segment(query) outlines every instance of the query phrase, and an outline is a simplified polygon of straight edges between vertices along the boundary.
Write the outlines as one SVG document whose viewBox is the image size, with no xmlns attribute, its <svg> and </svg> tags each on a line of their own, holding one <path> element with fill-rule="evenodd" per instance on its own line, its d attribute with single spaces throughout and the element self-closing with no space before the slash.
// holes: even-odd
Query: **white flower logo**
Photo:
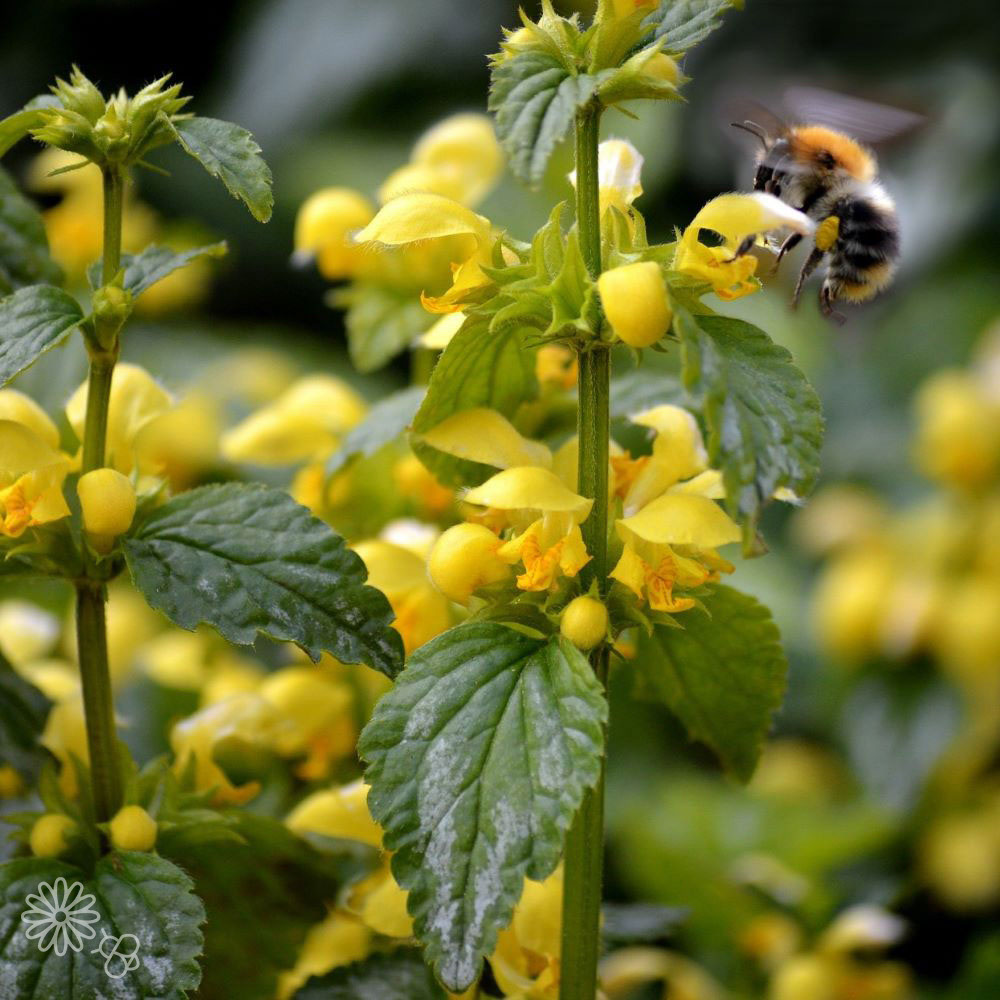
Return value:
<svg viewBox="0 0 1000 1000">
<path fill-rule="evenodd" d="M 84 941 L 94 938 L 96 932 L 91 925 L 100 919 L 100 914 L 92 908 L 96 901 L 94 894 L 83 893 L 84 887 L 79 881 L 68 885 L 65 878 L 60 875 L 52 886 L 45 882 L 39 883 L 38 892 L 26 895 L 26 902 L 30 908 L 23 913 L 21 919 L 28 927 L 26 938 L 36 941 L 40 951 L 45 952 L 51 948 L 60 957 L 66 954 L 67 948 L 77 952 L 82 950 Z"/>
</svg>

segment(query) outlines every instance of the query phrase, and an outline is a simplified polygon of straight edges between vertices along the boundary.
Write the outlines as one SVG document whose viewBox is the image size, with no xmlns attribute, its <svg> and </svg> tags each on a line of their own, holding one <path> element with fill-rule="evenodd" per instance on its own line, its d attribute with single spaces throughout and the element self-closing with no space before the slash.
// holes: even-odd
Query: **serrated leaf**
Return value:
<svg viewBox="0 0 1000 1000">
<path fill-rule="evenodd" d="M 551 303 L 552 318 L 546 333 L 550 336 L 569 333 L 594 334 L 599 320 L 599 312 L 596 302 L 596 294 L 580 250 L 578 233 L 574 226 L 567 236 L 560 269 L 546 290 Z"/>
<path fill-rule="evenodd" d="M 194 878 L 207 912 L 203 966 L 204 978 L 198 993 L 199 1000 L 272 1000 L 277 994 L 280 973 L 292 967 L 310 928 L 325 918 L 328 904 L 337 898 L 345 885 L 368 872 L 347 850 L 339 853 L 318 851 L 290 831 L 280 820 L 236 810 L 227 811 L 230 832 L 239 836 L 238 842 L 217 837 L 196 842 L 188 838 L 164 841 L 162 850 Z"/>
<path fill-rule="evenodd" d="M 578 109 L 588 103 L 602 79 L 602 75 L 572 75 L 559 58 L 540 49 L 527 49 L 493 64 L 489 109 L 495 113 L 497 134 L 508 156 L 512 172 L 525 183 L 536 185 L 542 180 L 548 161 L 556 146 L 564 137 Z"/>
<path fill-rule="evenodd" d="M 226 241 L 216 243 L 180 251 L 175 251 L 167 247 L 154 245 L 148 246 L 139 254 L 121 254 L 121 263 L 124 270 L 123 287 L 136 297 L 157 282 L 201 256 L 216 258 L 224 256 L 228 250 Z M 88 269 L 88 279 L 92 288 L 98 288 L 101 283 L 101 262 L 96 262 Z"/>
<path fill-rule="evenodd" d="M 400 885 L 410 891 L 408 905 L 418 937 L 445 987 L 459 993 L 476 980 L 484 957 L 493 951 L 498 931 L 508 924 L 526 876 L 540 881 L 553 871 L 561 854 L 565 832 L 587 789 L 596 784 L 602 760 L 607 703 L 586 657 L 563 639 L 538 640 L 493 623 L 470 623 L 442 634 L 413 653 L 393 689 L 380 700 L 359 744 L 371 790 L 368 801 L 373 817 L 384 827 L 384 846 L 394 852 L 391 869 Z"/>
<path fill-rule="evenodd" d="M 44 694 L 17 673 L 0 652 L 0 763 L 11 765 L 21 776 L 35 777 L 48 753 L 37 742 L 45 724 L 51 704 Z"/>
<path fill-rule="evenodd" d="M 149 603 L 183 628 L 192 629 L 204 621 L 234 643 L 249 645 L 261 634 L 296 643 L 316 661 L 324 650 L 346 663 L 364 663 L 392 677 L 400 668 L 403 654 L 400 636 L 390 625 L 394 615 L 384 594 L 364 584 L 367 574 L 360 558 L 345 546 L 344 540 L 281 490 L 233 483 L 191 490 L 168 501 L 143 522 L 125 544 L 126 559 L 134 581 Z"/>
<path fill-rule="evenodd" d="M 678 377 L 673 373 L 647 366 L 629 371 L 612 379 L 611 385 L 610 416 L 614 419 L 626 418 L 658 405 L 668 403 L 683 406 L 687 399 Z"/>
<path fill-rule="evenodd" d="M 419 949 L 399 948 L 391 952 L 377 953 L 360 962 L 336 969 L 324 976 L 311 978 L 293 996 L 293 1000 L 414 1000 L 446 1000 L 446 995 L 424 963 Z"/>
<path fill-rule="evenodd" d="M 705 420 L 710 464 L 722 469 L 728 512 L 743 523 L 745 551 L 752 550 L 760 510 L 780 487 L 787 487 L 800 496 L 808 495 L 818 476 L 823 424 L 818 397 L 785 348 L 775 345 L 764 331 L 742 320 L 712 315 L 693 316 L 677 309 L 675 327 L 681 342 L 684 384 Z"/>
<path fill-rule="evenodd" d="M 381 399 L 369 409 L 364 419 L 346 435 L 340 447 L 327 462 L 326 471 L 328 476 L 332 476 L 355 456 L 369 457 L 402 434 L 410 425 L 426 393 L 425 386 L 412 386 Z"/>
<path fill-rule="evenodd" d="M 708 614 L 695 608 L 676 618 L 682 629 L 655 625 L 650 638 L 640 631 L 638 656 L 633 664 L 642 692 L 664 702 L 685 726 L 691 738 L 707 744 L 734 775 L 745 782 L 752 775 L 772 717 L 783 699 L 787 665 L 778 630 L 767 608 L 749 596 L 726 586 L 716 586 L 712 594 L 702 599 Z"/>
<path fill-rule="evenodd" d="M 538 385 L 535 370 L 535 349 L 528 345 L 529 338 L 538 337 L 535 328 L 514 326 L 492 331 L 487 317 L 475 315 L 469 317 L 448 345 L 434 369 L 426 395 L 413 421 L 413 430 L 417 435 L 425 433 L 455 413 L 478 407 L 494 409 L 510 419 L 521 404 L 537 395 Z M 471 485 L 481 483 L 496 471 L 492 467 L 464 460 L 437 450 L 414 438 L 413 450 L 441 482 L 447 485 Z"/>
<path fill-rule="evenodd" d="M 244 202 L 257 221 L 267 222 L 271 214 L 273 203 L 271 170 L 262 157 L 260 148 L 247 130 L 233 123 L 205 117 L 191 117 L 170 122 L 171 126 L 182 148 L 202 165 L 209 174 L 221 180 L 232 195 Z"/>
<path fill-rule="evenodd" d="M 377 285 L 361 283 L 336 293 L 334 303 L 347 307 L 345 318 L 349 356 L 359 372 L 368 373 L 380 369 L 393 358 L 413 345 L 414 341 L 432 325 L 433 318 L 422 306 L 418 297 L 411 292 L 401 291 Z"/>
<path fill-rule="evenodd" d="M 0 301 L 0 386 L 4 385 L 32 364 L 44 353 L 62 341 L 83 318 L 83 313 L 79 305 L 71 295 L 52 285 L 40 284 L 23 287 Z"/>
<path fill-rule="evenodd" d="M 205 912 L 188 876 L 167 859 L 145 852 L 113 852 L 99 860 L 92 876 L 54 859 L 31 858 L 16 860 L 0 866 L 0 977 L 6 997 L 33 997 L 39 1000 L 94 1000 L 112 995 L 118 1000 L 181 1000 L 198 987 L 201 975 L 197 959 L 202 949 Z M 92 938 L 80 941 L 80 950 L 66 949 L 61 957 L 54 947 L 42 952 L 36 941 L 25 936 L 30 926 L 20 918 L 32 906 L 26 897 L 38 892 L 41 882 L 54 887 L 61 877 L 68 887 L 81 882 L 84 894 L 93 894 L 94 902 L 82 901 L 100 917 L 91 924 Z M 116 958 L 107 958 L 115 949 L 106 943 L 103 955 L 98 947 L 108 937 L 123 938 Z M 134 955 L 127 965 L 124 955 Z"/>
<path fill-rule="evenodd" d="M 643 23 L 644 29 L 652 29 L 653 34 L 651 40 L 662 40 L 661 50 L 671 55 L 681 55 L 701 42 L 721 25 L 723 13 L 731 9 L 742 9 L 742 0 L 660 0 L 659 6 L 647 16 Z"/>
<path fill-rule="evenodd" d="M 61 269 L 50 259 L 46 232 L 40 214 L 34 204 L 19 191 L 6 172 L 0 168 L 0 295 L 6 295 L 18 288 L 37 283 L 55 283 L 61 280 Z"/>
<path fill-rule="evenodd" d="M 40 113 L 43 109 L 59 106 L 60 102 L 54 95 L 39 95 L 28 103 L 24 108 L 0 121 L 0 158 L 4 155 L 9 149 L 28 134 L 29 130 L 41 124 L 42 117 Z"/>
</svg>

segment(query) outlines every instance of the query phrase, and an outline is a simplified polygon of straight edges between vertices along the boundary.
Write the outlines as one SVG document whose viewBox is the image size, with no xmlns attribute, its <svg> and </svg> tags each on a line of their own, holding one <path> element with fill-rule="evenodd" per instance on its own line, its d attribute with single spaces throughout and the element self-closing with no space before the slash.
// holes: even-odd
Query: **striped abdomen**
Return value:
<svg viewBox="0 0 1000 1000">
<path fill-rule="evenodd" d="M 836 241 L 830 249 L 829 265 L 822 292 L 824 298 L 831 302 L 839 297 L 855 303 L 871 298 L 888 285 L 892 278 L 899 252 L 899 234 L 897 218 L 890 202 L 882 205 L 869 198 L 848 195 L 838 200 L 829 213 L 839 219 L 839 229 Z"/>
</svg>

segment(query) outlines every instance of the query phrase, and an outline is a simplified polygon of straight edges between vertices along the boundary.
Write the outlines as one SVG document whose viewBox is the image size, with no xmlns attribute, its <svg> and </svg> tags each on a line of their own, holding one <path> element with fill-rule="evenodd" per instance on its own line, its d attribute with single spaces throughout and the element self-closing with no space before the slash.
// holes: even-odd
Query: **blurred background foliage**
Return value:
<svg viewBox="0 0 1000 1000">
<path fill-rule="evenodd" d="M 934 427 L 976 392 L 965 386 L 914 408 L 918 388 L 939 369 L 969 368 L 977 342 L 1000 317 L 996 259 L 1000 238 L 1000 21 L 990 0 L 926 4 L 752 0 L 688 59 L 687 105 L 637 107 L 638 121 L 609 113 L 603 133 L 630 138 L 646 157 L 640 206 L 653 239 L 664 239 L 719 191 L 750 186 L 749 150 L 726 124 L 752 101 L 780 110 L 785 86 L 806 83 L 915 110 L 926 116 L 923 126 L 879 150 L 883 180 L 898 202 L 903 232 L 903 261 L 895 287 L 836 328 L 822 321 L 810 293 L 796 314 L 787 309 L 794 266 L 758 294 L 721 308 L 758 324 L 791 350 L 820 392 L 828 423 L 819 500 L 803 512 L 773 509 L 764 524 L 771 555 L 740 567 L 733 582 L 774 608 L 792 662 L 788 697 L 755 780 L 746 791 L 730 784 L 660 707 L 613 702 L 608 896 L 689 907 L 669 944 L 694 958 L 734 995 L 778 1000 L 857 1000 L 913 996 L 899 962 L 911 969 L 921 997 L 984 1000 L 1000 991 L 1000 711 L 1000 575 L 997 465 L 975 482 L 935 464 L 934 455 L 974 441 L 997 400 L 966 410 L 934 438 Z M 406 358 L 376 375 L 359 377 L 347 362 L 341 314 L 324 305 L 325 281 L 290 262 L 295 212 L 310 192 L 336 183 L 372 194 L 428 125 L 458 110 L 485 110 L 488 53 L 497 47 L 499 25 L 516 26 L 514 5 L 504 2 L 295 0 L 41 2 L 7 8 L 0 40 L 0 110 L 16 109 L 76 61 L 102 89 L 137 88 L 169 69 L 183 82 L 197 112 L 237 121 L 254 131 L 275 174 L 276 210 L 271 224 L 260 230 L 235 202 L 215 196 L 208 178 L 173 150 L 161 158 L 173 177 L 142 173 L 137 189 L 152 222 L 183 242 L 226 236 L 231 256 L 205 274 L 203 293 L 133 322 L 123 356 L 147 365 L 173 389 L 184 389 L 239 345 L 281 350 L 289 371 L 335 371 L 372 400 L 407 381 Z M 569 196 L 565 150 L 535 193 L 506 178 L 479 210 L 524 239 L 535 231 L 554 201 Z M 18 383 L 56 413 L 83 376 L 82 352 L 71 345 Z M 851 904 L 882 905 L 907 921 L 903 934 L 871 930 L 835 947 L 826 931 L 835 915 Z M 19 183 L 31 187 L 34 150 L 24 143 L 5 161 Z M 998 348 L 975 377 L 998 393 Z M 152 680 L 122 710 L 150 711 Z M 230 419 L 245 415 L 250 404 L 233 390 Z M 47 209 L 61 204 L 59 190 L 37 190 Z M 155 708 L 165 717 L 193 710 L 192 703 Z M 626 668 L 615 675 L 613 696 L 632 682 Z M 912 513 L 929 504 L 938 510 L 922 521 Z M 904 595 L 887 608 L 887 591 Z"/>
</svg>

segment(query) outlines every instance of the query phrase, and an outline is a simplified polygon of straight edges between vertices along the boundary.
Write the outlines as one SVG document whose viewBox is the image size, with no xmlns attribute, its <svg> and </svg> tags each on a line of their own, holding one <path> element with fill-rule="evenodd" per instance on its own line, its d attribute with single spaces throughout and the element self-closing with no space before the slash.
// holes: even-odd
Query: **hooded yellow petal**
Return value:
<svg viewBox="0 0 1000 1000">
<path fill-rule="evenodd" d="M 374 207 L 363 195 L 349 188 L 331 187 L 316 192 L 303 203 L 296 218 L 294 240 L 295 258 L 315 258 L 319 272 L 331 280 L 352 275 L 357 269 L 364 251 L 354 241 L 354 234 L 370 222 L 375 213 Z"/>
<path fill-rule="evenodd" d="M 624 542 L 636 538 L 652 544 L 690 545 L 711 548 L 737 541 L 741 538 L 740 529 L 714 501 L 702 496 L 685 494 L 666 494 L 652 501 L 636 514 L 617 521 L 618 533 Z"/>
<path fill-rule="evenodd" d="M 504 469 L 520 466 L 538 466 L 549 468 L 552 464 L 552 454 L 544 444 L 524 438 L 503 415 L 493 409 L 475 408 L 454 414 L 419 437 L 425 442 L 438 450 L 460 458 Z"/>
<path fill-rule="evenodd" d="M 58 449 L 60 441 L 59 432 L 55 424 L 40 406 L 31 398 L 18 390 L 7 388 L 0 390 L 0 420 L 9 420 L 22 424 L 31 430 L 53 449 Z"/>
<path fill-rule="evenodd" d="M 379 243 L 388 246 L 400 246 L 409 243 L 458 235 L 472 235 L 481 243 L 488 242 L 490 233 L 490 221 L 454 200 L 439 194 L 429 193 L 413 193 L 402 195 L 388 202 L 356 237 L 358 243 Z"/>
<path fill-rule="evenodd" d="M 815 228 L 815 223 L 811 218 L 772 195 L 760 192 L 747 194 L 730 193 L 718 196 L 704 205 L 684 232 L 684 239 L 696 238 L 700 229 L 707 229 L 722 235 L 729 250 L 735 249 L 746 237 L 776 229 L 786 228 L 804 235 L 811 233 Z"/>
<path fill-rule="evenodd" d="M 408 893 L 399 886 L 386 866 L 383 870 L 375 873 L 356 887 L 351 894 L 352 902 L 362 922 L 377 933 L 393 938 L 407 938 L 413 935 L 413 922 L 407 910 Z"/>
<path fill-rule="evenodd" d="M 707 455 L 697 423 L 689 411 L 666 403 L 633 416 L 629 419 L 634 423 L 654 429 L 656 433 L 651 459 L 640 469 L 626 495 L 624 505 L 626 516 L 634 513 L 678 482 L 704 470 L 707 463 Z"/>
<path fill-rule="evenodd" d="M 563 512 L 572 514 L 577 523 L 582 523 L 589 514 L 593 501 L 580 496 L 568 489 L 554 473 L 540 467 L 523 466 L 505 470 L 478 487 L 468 491 L 464 499 L 469 503 L 506 511 L 523 510 L 535 510 L 543 512 Z"/>
<path fill-rule="evenodd" d="M 70 513 L 62 492 L 62 484 L 71 465 L 68 457 L 50 446 L 45 440 L 24 424 L 8 420 L 0 420 L 0 534 L 16 537 L 29 527 L 59 519 Z"/>
<path fill-rule="evenodd" d="M 360 779 L 347 785 L 315 792 L 299 803 L 285 821 L 290 830 L 300 834 L 310 832 L 325 836 L 358 841 L 380 849 L 382 841 L 382 832 L 370 815 L 367 804 L 368 786 Z"/>
</svg>

